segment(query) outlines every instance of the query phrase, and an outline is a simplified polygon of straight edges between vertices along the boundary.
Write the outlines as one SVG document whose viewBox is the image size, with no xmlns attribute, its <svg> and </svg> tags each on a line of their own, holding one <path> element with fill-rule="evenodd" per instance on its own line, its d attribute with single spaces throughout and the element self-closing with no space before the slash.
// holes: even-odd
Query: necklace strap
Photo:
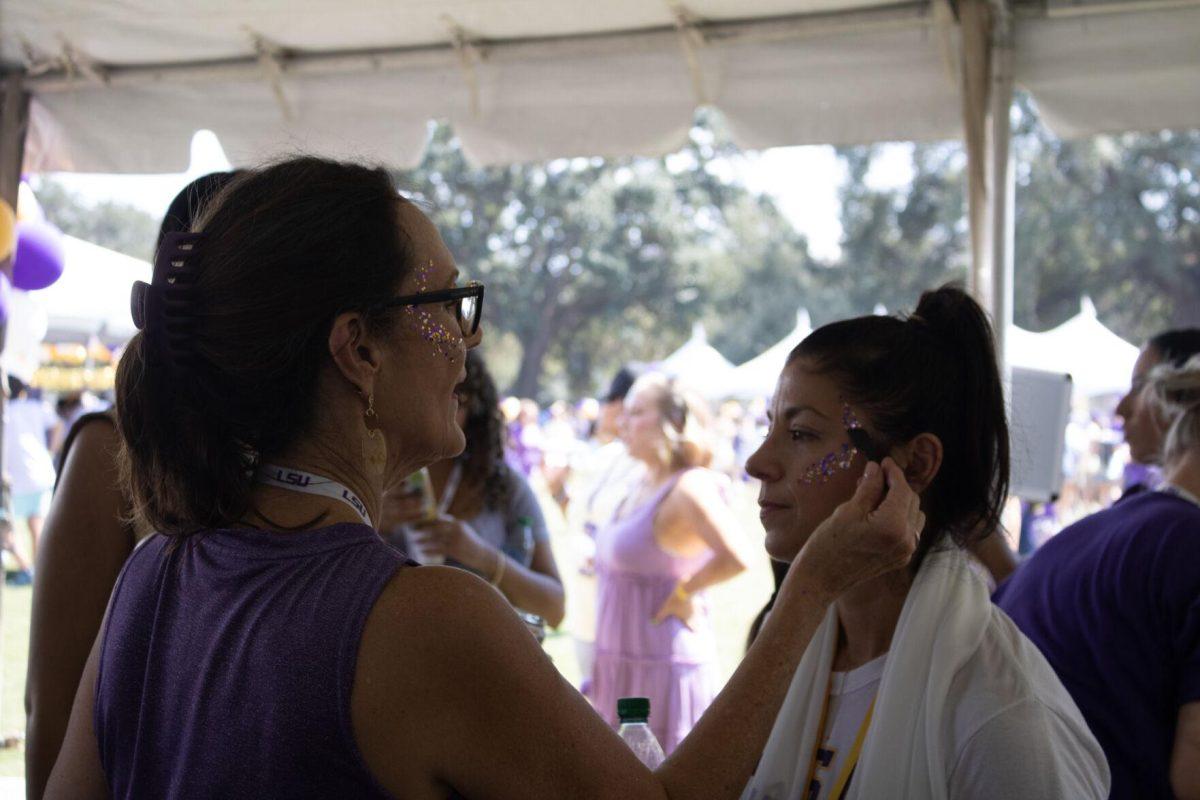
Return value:
<svg viewBox="0 0 1200 800">
<path fill-rule="evenodd" d="M 297 492 L 328 497 L 342 501 L 352 508 L 369 527 L 374 527 L 365 505 L 357 495 L 343 484 L 326 477 L 296 469 L 264 464 L 256 471 L 255 480 L 259 483 Z"/>
</svg>

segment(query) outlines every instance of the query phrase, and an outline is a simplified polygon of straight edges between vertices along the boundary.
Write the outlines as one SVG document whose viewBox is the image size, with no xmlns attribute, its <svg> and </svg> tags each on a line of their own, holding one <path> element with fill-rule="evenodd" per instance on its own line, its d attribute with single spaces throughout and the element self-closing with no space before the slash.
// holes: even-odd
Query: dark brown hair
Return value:
<svg viewBox="0 0 1200 800">
<path fill-rule="evenodd" d="M 461 398 L 466 404 L 466 418 L 463 431 L 466 441 L 465 451 L 458 457 L 463 466 L 464 482 L 484 487 L 484 503 L 489 510 L 496 511 L 504 506 L 512 490 L 511 482 L 507 477 L 504 453 L 505 426 L 500 409 L 497 389 L 482 357 L 474 350 L 469 350 L 466 359 L 466 377 L 460 388 Z"/>
<path fill-rule="evenodd" d="M 869 433 L 889 449 L 925 432 L 937 435 L 943 446 L 943 462 L 921 501 L 928 522 L 910 566 L 915 573 L 926 554 L 950 536 L 960 546 L 997 528 L 1009 485 L 1009 438 L 1003 391 L 998 370 L 991 327 L 981 307 L 960 288 L 949 285 L 922 294 L 915 312 L 906 319 L 889 316 L 866 316 L 829 324 L 812 333 L 791 352 L 788 363 L 803 358 L 813 370 L 834 379 L 847 402 L 869 415 Z"/>
<path fill-rule="evenodd" d="M 348 310 L 363 310 L 372 331 L 387 330 L 389 317 L 367 312 L 375 303 L 394 294 L 411 264 L 397 212 L 403 203 L 385 170 L 302 156 L 243 173 L 218 193 L 195 227 L 204 234 L 187 263 L 197 270 L 192 300 L 178 313 L 189 327 L 188 358 L 180 358 L 160 341 L 163 331 L 153 327 L 135 334 L 119 364 L 116 385 L 118 421 L 123 441 L 122 469 L 138 516 L 153 529 L 172 535 L 228 525 L 247 514 L 253 471 L 262 460 L 285 450 L 309 430 L 316 416 L 318 376 L 328 359 L 327 340 L 333 317 Z"/>
</svg>

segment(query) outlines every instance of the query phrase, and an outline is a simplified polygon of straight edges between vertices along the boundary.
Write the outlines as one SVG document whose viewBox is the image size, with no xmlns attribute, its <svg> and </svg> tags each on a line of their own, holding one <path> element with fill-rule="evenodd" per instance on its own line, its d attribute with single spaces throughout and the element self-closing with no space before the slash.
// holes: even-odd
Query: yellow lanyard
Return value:
<svg viewBox="0 0 1200 800">
<path fill-rule="evenodd" d="M 864 719 L 860 725 L 851 749 L 828 795 L 828 800 L 840 800 L 842 794 L 845 790 L 861 754 L 861 751 L 873 714 L 876 697 L 872 700 Z M 812 784 L 818 765 L 818 751 L 822 743 L 826 726 L 833 675 L 831 674 L 826 693 L 809 772 L 803 791 L 807 793 L 808 789 Z"/>
</svg>

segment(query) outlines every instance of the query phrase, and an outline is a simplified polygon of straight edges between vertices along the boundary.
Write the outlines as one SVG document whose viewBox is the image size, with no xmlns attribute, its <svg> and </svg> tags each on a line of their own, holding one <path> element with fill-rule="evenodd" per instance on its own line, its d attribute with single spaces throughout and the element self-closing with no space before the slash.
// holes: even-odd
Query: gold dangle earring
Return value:
<svg viewBox="0 0 1200 800">
<path fill-rule="evenodd" d="M 363 458 L 368 470 L 372 471 L 377 475 L 382 476 L 386 468 L 387 454 L 387 448 L 382 432 L 379 427 L 377 415 L 374 409 L 372 392 L 368 396 L 368 405 L 363 417 L 364 431 L 362 438 L 362 446 Z"/>
</svg>

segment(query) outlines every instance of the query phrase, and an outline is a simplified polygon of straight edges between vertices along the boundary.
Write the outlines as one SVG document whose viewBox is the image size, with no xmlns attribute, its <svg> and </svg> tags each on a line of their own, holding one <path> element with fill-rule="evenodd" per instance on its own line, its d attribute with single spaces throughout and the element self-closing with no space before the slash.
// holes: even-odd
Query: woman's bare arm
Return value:
<svg viewBox="0 0 1200 800">
<path fill-rule="evenodd" d="M 405 569 L 391 582 L 370 614 L 361 644 L 352 701 L 353 729 L 367 764 L 383 785 L 399 797 L 442 797 L 450 786 L 466 797 L 520 800 L 573 798 L 639 800 L 736 798 L 753 772 L 797 664 L 833 599 L 845 588 L 908 561 L 923 521 L 916 499 L 893 464 L 887 473 L 894 488 L 876 509 L 884 485 L 879 471 L 811 537 L 781 588 L 776 607 L 754 647 L 690 735 L 656 773 L 649 772 L 571 686 L 564 681 L 496 592 L 473 576 L 441 568 Z"/>
<path fill-rule="evenodd" d="M 88 658 L 75 696 L 69 724 L 59 755 L 48 778 L 44 795 L 47 800 L 108 800 L 110 795 L 100 759 L 100 753 L 92 722 L 102 637 L 98 633 Z"/>
<path fill-rule="evenodd" d="M 647 770 L 578 692 L 563 679 L 499 594 L 471 574 L 445 568 L 408 569 L 393 582 L 373 611 L 363 638 L 352 701 L 355 734 L 368 766 L 388 791 L 405 798 L 443 797 L 450 786 L 464 796 L 508 800 L 584 798 L 623 800 L 736 797 L 752 772 L 797 662 L 832 600 L 813 593 L 763 637 L 697 727 L 656 776 Z"/>
<path fill-rule="evenodd" d="M 1172 789 L 1179 800 L 1200 800 L 1200 702 L 1191 702 L 1180 707 L 1177 716 L 1177 723 L 1175 739 L 1170 765 L 1170 780 Z"/>
<path fill-rule="evenodd" d="M 515 476 L 507 517 L 529 526 L 533 536 L 534 546 L 532 561 L 528 567 L 509 559 L 499 588 L 515 607 L 542 617 L 550 627 L 559 627 L 565 615 L 565 591 L 549 540 L 546 523 L 538 501 L 532 490 L 523 479 Z M 489 575 L 494 562 L 490 561 L 479 570 L 481 575 Z"/>
<path fill-rule="evenodd" d="M 528 568 L 509 560 L 504 576 L 499 587 L 514 606 L 542 617 L 550 627 L 555 628 L 561 624 L 565 613 L 565 592 L 550 543 L 544 540 L 535 542 L 532 562 Z"/>
<path fill-rule="evenodd" d="M 65 735 L 80 678 L 103 617 L 113 585 L 134 544 L 132 532 L 119 521 L 125 506 L 118 484 L 116 461 L 118 434 L 110 421 L 97 417 L 78 432 L 64 464 L 55 496 L 46 520 L 39 549 L 34 589 L 25 702 L 28 716 L 26 750 L 26 796 L 32 800 L 40 799 Z"/>
</svg>

